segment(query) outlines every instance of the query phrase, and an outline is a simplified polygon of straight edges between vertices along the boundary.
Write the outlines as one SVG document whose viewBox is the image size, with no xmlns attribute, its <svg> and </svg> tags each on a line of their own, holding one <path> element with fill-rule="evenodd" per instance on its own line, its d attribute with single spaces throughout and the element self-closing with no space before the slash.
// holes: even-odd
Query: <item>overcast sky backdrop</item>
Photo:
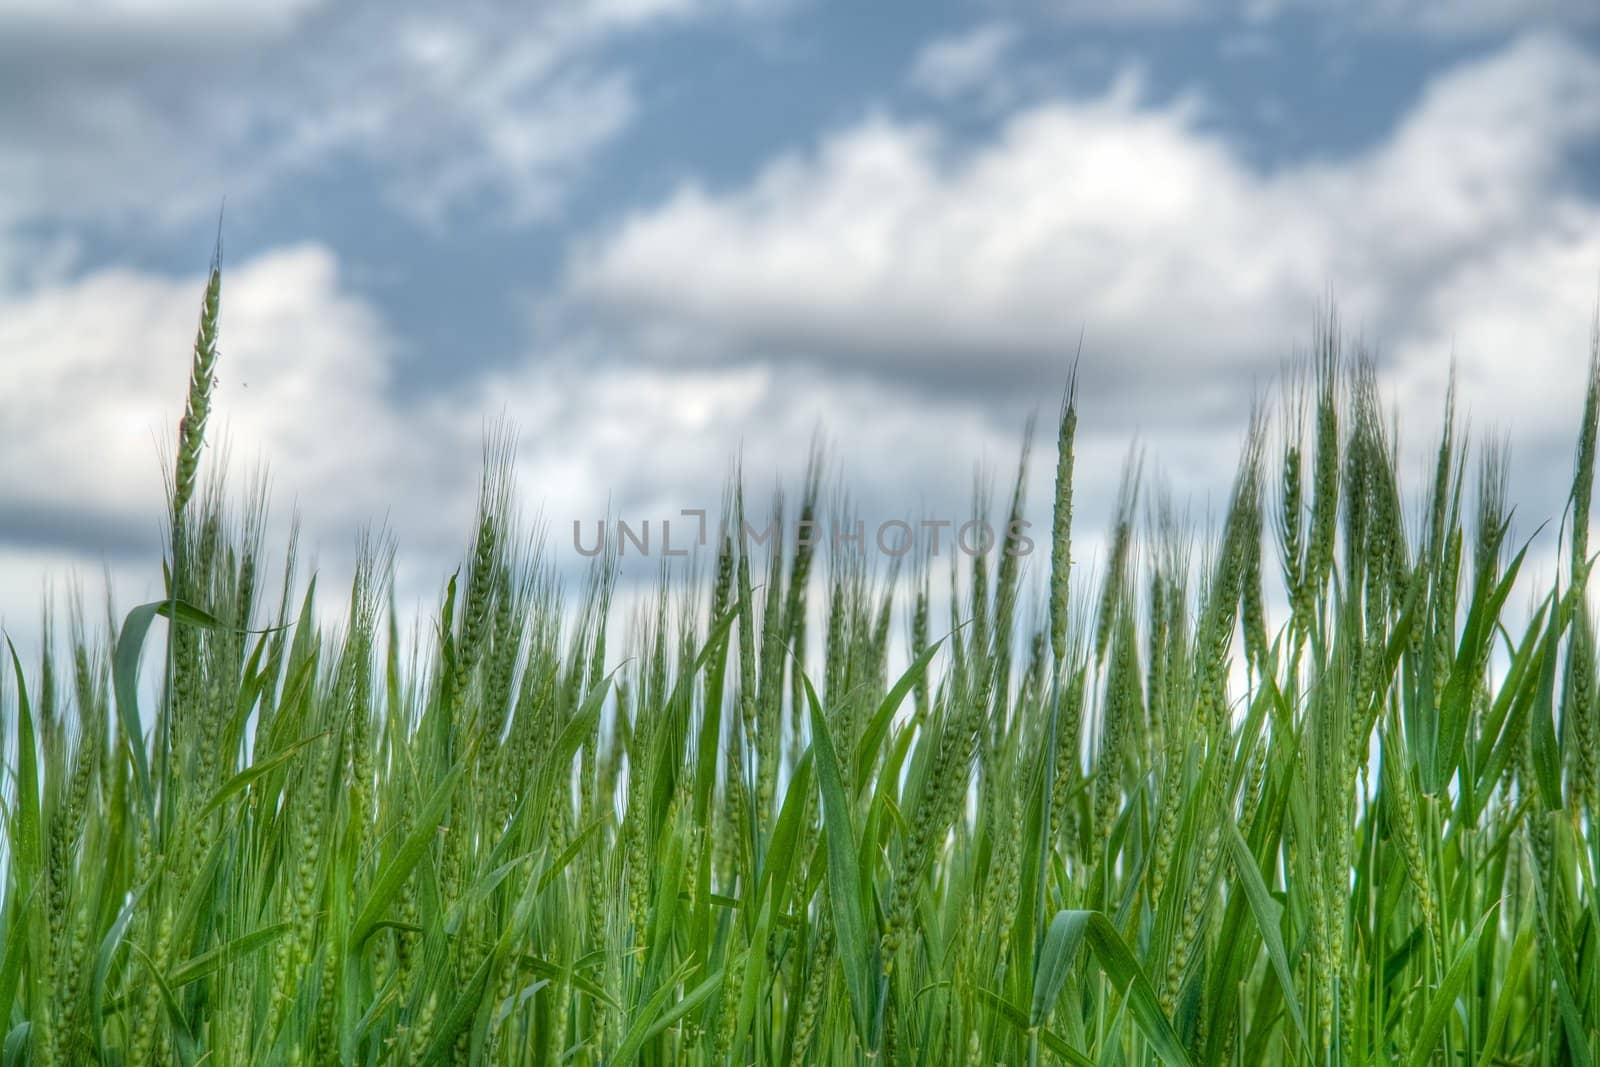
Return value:
<svg viewBox="0 0 1600 1067">
<path fill-rule="evenodd" d="M 863 512 L 880 518 L 958 510 L 980 461 L 1007 477 L 1030 410 L 1051 421 L 1081 333 L 1081 523 L 1097 534 L 1125 451 L 1136 437 L 1197 516 L 1219 505 L 1253 397 L 1276 398 L 1279 367 L 1308 344 L 1319 304 L 1336 297 L 1347 330 L 1372 344 L 1410 456 L 1428 447 L 1452 356 L 1475 434 L 1510 438 L 1520 530 L 1561 511 L 1600 281 L 1600 7 L 1591 0 L 923 0 L 575 0 L 438 4 L 320 0 L 0 0 L 0 616 L 15 633 L 33 632 L 45 584 L 112 571 L 124 606 L 160 594 L 161 455 L 170 454 L 218 207 L 226 197 L 222 356 L 213 442 L 229 441 L 236 466 L 269 465 L 277 527 L 298 506 L 308 547 L 332 571 L 345 567 L 362 524 L 385 523 L 399 542 L 403 599 L 429 598 L 468 537 L 483 427 L 502 412 L 519 428 L 523 503 L 547 519 L 557 560 L 577 572 L 569 524 L 606 513 L 639 520 L 716 504 L 736 451 L 755 485 L 794 479 L 819 424 Z"/>
</svg>

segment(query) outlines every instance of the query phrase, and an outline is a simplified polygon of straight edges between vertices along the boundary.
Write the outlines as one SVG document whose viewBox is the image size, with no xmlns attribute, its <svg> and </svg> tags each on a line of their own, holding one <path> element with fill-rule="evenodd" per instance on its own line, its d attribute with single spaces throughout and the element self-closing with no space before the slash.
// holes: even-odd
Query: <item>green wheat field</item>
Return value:
<svg viewBox="0 0 1600 1067">
<path fill-rule="evenodd" d="M 370 537 L 351 589 L 327 591 L 296 571 L 294 545 L 265 546 L 260 491 L 236 503 L 204 468 L 223 281 L 214 267 L 203 300 L 186 408 L 170 466 L 164 600 L 47 620 L 42 662 L 4 654 L 0 1006 L 4 1064 L 1168 1064 L 1588 1065 L 1600 1047 L 1600 731 L 1595 624 L 1583 593 L 1600 397 L 1600 341 L 1592 353 L 1569 502 L 1537 536 L 1560 546 L 1557 571 L 1535 589 L 1510 521 L 1504 450 L 1470 454 L 1448 398 L 1431 484 L 1404 491 L 1371 362 L 1344 356 L 1329 318 L 1280 408 L 1251 420 L 1225 515 L 1204 531 L 1128 474 L 1101 568 L 1071 566 L 1076 391 L 1067 388 L 1053 463 L 1053 526 L 1025 560 L 1010 523 L 1024 508 L 1025 449 L 997 552 L 888 558 L 795 537 L 757 547 L 739 531 L 775 512 L 729 487 L 719 549 L 702 580 L 665 577 L 637 613 L 615 609 L 616 558 L 602 554 L 574 602 L 511 497 L 510 438 L 491 434 L 467 554 L 417 638 L 403 638 L 391 597 L 392 547 Z M 784 518 L 821 521 L 817 466 Z M 262 589 L 268 561 L 288 578 Z"/>
</svg>

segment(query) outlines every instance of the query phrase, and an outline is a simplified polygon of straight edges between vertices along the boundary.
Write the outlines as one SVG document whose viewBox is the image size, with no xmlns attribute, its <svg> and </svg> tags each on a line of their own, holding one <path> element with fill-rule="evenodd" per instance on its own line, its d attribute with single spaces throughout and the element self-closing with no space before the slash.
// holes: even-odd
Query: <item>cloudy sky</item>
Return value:
<svg viewBox="0 0 1600 1067">
<path fill-rule="evenodd" d="M 576 573 L 570 522 L 606 513 L 638 520 L 716 504 L 736 452 L 755 486 L 795 477 L 818 427 L 863 513 L 889 516 L 958 510 L 980 462 L 1007 477 L 1030 411 L 1050 422 L 1081 336 L 1083 522 L 1098 529 L 1125 451 L 1136 438 L 1196 515 L 1219 504 L 1252 398 L 1269 396 L 1328 298 L 1375 352 L 1410 455 L 1427 449 L 1452 358 L 1475 433 L 1509 438 L 1522 528 L 1560 512 L 1600 282 L 1600 9 L 1590 0 L 997 0 L 576 0 L 437 4 L 311 0 L 0 0 L 0 618 L 27 634 L 47 583 L 111 572 L 125 604 L 160 593 L 161 457 L 171 451 L 206 265 L 224 198 L 223 352 L 214 432 L 240 471 L 267 464 L 278 524 L 298 507 L 308 545 L 329 570 L 345 566 L 362 524 L 384 523 L 399 542 L 403 596 L 430 596 L 468 534 L 483 428 L 502 413 L 519 428 L 522 499 L 549 523 L 556 557 Z"/>
</svg>

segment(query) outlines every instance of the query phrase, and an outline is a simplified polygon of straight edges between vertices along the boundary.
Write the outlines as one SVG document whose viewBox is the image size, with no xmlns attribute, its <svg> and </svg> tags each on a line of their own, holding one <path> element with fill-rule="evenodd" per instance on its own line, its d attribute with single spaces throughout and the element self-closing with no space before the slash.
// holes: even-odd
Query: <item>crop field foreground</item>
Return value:
<svg viewBox="0 0 1600 1067">
<path fill-rule="evenodd" d="M 601 554 L 577 602 L 563 601 L 551 559 L 515 516 L 507 438 L 490 437 L 470 547 L 419 642 L 402 641 L 391 598 L 391 547 L 372 537 L 333 628 L 283 545 L 283 587 L 265 588 L 262 503 L 233 504 L 203 464 L 223 282 L 215 267 L 205 291 L 188 395 L 169 477 L 165 599 L 116 613 L 101 637 L 80 603 L 37 663 L 3 649 L 3 882 L 0 903 L 0 1016 L 4 1064 L 565 1064 L 1452 1065 L 1593 1065 L 1600 1050 L 1600 742 L 1595 621 L 1584 595 L 1600 394 L 1600 341 L 1591 360 L 1569 502 L 1539 536 L 1559 542 L 1557 577 L 1528 597 L 1527 544 L 1511 536 L 1504 451 L 1470 455 L 1447 398 L 1435 470 L 1410 523 L 1371 363 L 1345 356 L 1327 319 L 1280 419 L 1252 419 L 1225 513 L 1212 536 L 1189 529 L 1129 474 L 1100 575 L 1071 566 L 1076 390 L 1067 388 L 1054 461 L 1054 520 L 1027 585 L 1017 553 L 908 555 L 902 567 L 800 539 L 744 545 L 746 494 L 730 486 L 714 572 L 703 582 L 666 580 L 628 627 L 612 616 L 617 560 Z M 789 518 L 816 519 L 824 487 L 815 464 Z M 1025 452 L 1009 512 L 1023 508 Z"/>
</svg>

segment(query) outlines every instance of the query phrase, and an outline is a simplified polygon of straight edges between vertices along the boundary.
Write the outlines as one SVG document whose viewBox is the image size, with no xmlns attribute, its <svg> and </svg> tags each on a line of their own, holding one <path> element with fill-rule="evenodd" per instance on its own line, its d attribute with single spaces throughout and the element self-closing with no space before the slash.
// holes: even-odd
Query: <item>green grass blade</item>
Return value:
<svg viewBox="0 0 1600 1067">
<path fill-rule="evenodd" d="M 1282 939 L 1281 927 L 1282 907 L 1269 893 L 1253 855 L 1236 825 L 1229 820 L 1224 827 L 1225 839 L 1232 855 L 1233 864 L 1262 938 L 1292 1021 L 1304 1049 L 1309 1051 L 1311 1045 L 1293 978 L 1293 972 Z"/>
<path fill-rule="evenodd" d="M 877 944 L 869 939 L 861 906 L 863 897 L 862 876 L 859 865 L 859 851 L 850 802 L 843 783 L 839 763 L 823 711 L 810 680 L 802 675 L 810 712 L 812 744 L 821 799 L 828 860 L 827 878 L 838 951 L 858 1037 L 869 1052 L 876 1047 L 875 1018 L 877 999 L 872 978 L 876 971 Z"/>
<path fill-rule="evenodd" d="M 364 905 L 352 926 L 348 950 L 352 953 L 359 952 L 375 929 L 380 918 L 393 904 L 406 880 L 434 842 L 438 827 L 448 806 L 453 792 L 462 779 L 466 767 L 458 765 L 445 777 L 414 821 L 410 832 L 398 851 L 377 877 Z"/>
</svg>

